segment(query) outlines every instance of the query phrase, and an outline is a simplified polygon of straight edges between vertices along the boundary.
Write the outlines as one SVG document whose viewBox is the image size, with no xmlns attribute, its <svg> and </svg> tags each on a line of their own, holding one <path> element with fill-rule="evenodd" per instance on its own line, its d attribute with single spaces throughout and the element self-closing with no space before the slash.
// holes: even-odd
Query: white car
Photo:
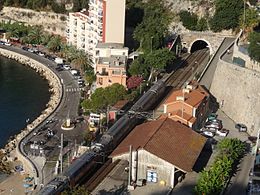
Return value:
<svg viewBox="0 0 260 195">
<path fill-rule="evenodd" d="M 224 137 L 226 137 L 228 135 L 229 131 L 227 130 L 223 130 L 225 129 L 221 130 L 217 130 L 216 132 L 219 136 Z"/>
<path fill-rule="evenodd" d="M 13 45 L 9 42 L 5 42 L 4 45 L 9 46 Z"/>
<path fill-rule="evenodd" d="M 202 134 L 208 137 L 214 137 L 214 133 L 213 133 L 209 131 L 204 131 Z"/>
<path fill-rule="evenodd" d="M 72 68 L 68 65 L 63 65 L 63 68 L 66 70 L 70 70 Z"/>
</svg>

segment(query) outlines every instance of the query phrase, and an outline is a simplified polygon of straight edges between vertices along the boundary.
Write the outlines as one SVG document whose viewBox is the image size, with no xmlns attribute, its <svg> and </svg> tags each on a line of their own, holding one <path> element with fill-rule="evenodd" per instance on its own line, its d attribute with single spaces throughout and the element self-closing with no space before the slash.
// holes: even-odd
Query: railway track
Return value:
<svg viewBox="0 0 260 195">
<path fill-rule="evenodd" d="M 160 104 L 166 100 L 173 90 L 180 88 L 188 81 L 191 76 L 195 74 L 197 70 L 200 65 L 205 59 L 209 54 L 209 52 L 207 49 L 203 49 L 195 52 L 187 57 L 177 70 L 171 73 L 165 80 L 166 85 L 168 86 L 168 91 L 167 89 L 164 97 L 160 102 L 155 110 L 155 117 L 159 116 L 163 113 L 163 109 Z"/>
<path fill-rule="evenodd" d="M 171 74 L 166 80 L 166 84 L 169 86 L 171 86 L 174 88 L 178 88 L 182 87 L 185 83 L 196 71 L 199 66 L 204 60 L 208 55 L 208 50 L 206 49 L 202 49 L 204 50 L 200 50 L 188 56 L 186 60 L 183 62 L 186 63 L 182 65 L 182 68 L 180 68 L 176 71 Z"/>
</svg>

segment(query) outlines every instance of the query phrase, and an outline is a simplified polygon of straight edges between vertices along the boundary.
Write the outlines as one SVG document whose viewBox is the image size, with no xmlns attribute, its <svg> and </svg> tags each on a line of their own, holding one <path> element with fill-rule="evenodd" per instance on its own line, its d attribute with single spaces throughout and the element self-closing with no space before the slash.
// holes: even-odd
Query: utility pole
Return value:
<svg viewBox="0 0 260 195">
<path fill-rule="evenodd" d="M 129 190 L 133 190 L 134 189 L 132 185 L 131 186 L 132 182 L 132 145 L 130 145 L 129 150 L 129 165 L 128 180 L 128 188 Z"/>
<path fill-rule="evenodd" d="M 243 30 L 245 30 L 245 25 L 246 27 L 245 23 L 246 17 L 246 0 L 244 0 L 244 14 L 243 18 L 244 22 L 243 20 L 244 25 L 243 26 Z"/>
<path fill-rule="evenodd" d="M 62 174 L 63 170 L 63 132 L 61 135 L 61 142 L 60 155 L 60 171 Z"/>
</svg>

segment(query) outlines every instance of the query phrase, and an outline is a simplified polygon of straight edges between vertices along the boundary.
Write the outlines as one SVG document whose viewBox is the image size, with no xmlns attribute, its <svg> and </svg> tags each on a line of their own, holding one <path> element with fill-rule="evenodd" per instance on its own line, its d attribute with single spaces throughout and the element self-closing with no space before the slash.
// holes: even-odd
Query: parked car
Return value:
<svg viewBox="0 0 260 195">
<path fill-rule="evenodd" d="M 222 124 L 209 124 L 205 125 L 205 128 L 211 128 L 222 129 L 223 125 L 222 127 Z"/>
<path fill-rule="evenodd" d="M 208 137 L 214 137 L 215 134 L 209 131 L 204 131 L 202 134 Z"/>
<path fill-rule="evenodd" d="M 13 45 L 9 42 L 5 42 L 4 45 L 9 46 Z"/>
<path fill-rule="evenodd" d="M 4 41 L 0 41 L 0 45 L 4 45 L 6 43 Z"/>
<path fill-rule="evenodd" d="M 212 113 L 208 116 L 208 120 L 212 120 L 217 118 L 217 114 L 216 113 Z"/>
<path fill-rule="evenodd" d="M 216 132 L 219 136 L 224 137 L 226 137 L 228 135 L 229 131 L 230 130 L 223 129 L 221 130 L 217 130 Z"/>
<path fill-rule="evenodd" d="M 68 65 L 63 65 L 63 68 L 66 70 L 70 70 L 72 68 Z"/>
<path fill-rule="evenodd" d="M 256 143 L 257 141 L 257 137 L 255 136 L 249 136 L 248 139 L 250 141 L 253 143 Z"/>
<path fill-rule="evenodd" d="M 235 125 L 235 128 L 238 129 L 239 132 L 246 132 L 247 130 L 247 129 L 246 125 L 238 123 L 238 124 Z"/>
<path fill-rule="evenodd" d="M 26 51 L 28 51 L 29 48 L 25 46 L 23 46 L 20 48 Z"/>
</svg>

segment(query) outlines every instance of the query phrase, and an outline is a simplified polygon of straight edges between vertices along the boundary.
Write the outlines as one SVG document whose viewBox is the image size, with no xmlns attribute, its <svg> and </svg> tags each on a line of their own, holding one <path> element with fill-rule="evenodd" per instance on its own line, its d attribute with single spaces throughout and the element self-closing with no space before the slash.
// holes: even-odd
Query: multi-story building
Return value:
<svg viewBox="0 0 260 195">
<path fill-rule="evenodd" d="M 164 110 L 163 108 L 163 112 L 167 115 L 166 116 L 176 121 L 178 121 L 194 129 L 196 129 L 200 128 L 208 113 L 210 112 L 209 107 L 210 96 L 208 92 L 201 86 L 196 82 L 193 82 L 186 86 L 186 88 L 177 90 L 172 92 L 163 104 Z"/>
<path fill-rule="evenodd" d="M 126 87 L 126 67 L 128 55 L 128 49 L 127 47 L 123 47 L 123 44 L 113 43 L 98 43 L 95 49 L 95 62 L 96 68 L 95 66 L 96 74 L 96 88 L 109 86 L 115 83 L 118 83 Z"/>
<path fill-rule="evenodd" d="M 67 34 L 67 39 L 68 43 L 75 46 L 79 49 L 83 49 L 87 52 L 93 57 L 94 55 L 96 45 L 100 42 L 113 43 L 124 43 L 125 19 L 125 0 L 89 0 L 89 7 L 88 11 L 83 9 L 81 12 L 71 13 L 69 14 Z"/>
</svg>

